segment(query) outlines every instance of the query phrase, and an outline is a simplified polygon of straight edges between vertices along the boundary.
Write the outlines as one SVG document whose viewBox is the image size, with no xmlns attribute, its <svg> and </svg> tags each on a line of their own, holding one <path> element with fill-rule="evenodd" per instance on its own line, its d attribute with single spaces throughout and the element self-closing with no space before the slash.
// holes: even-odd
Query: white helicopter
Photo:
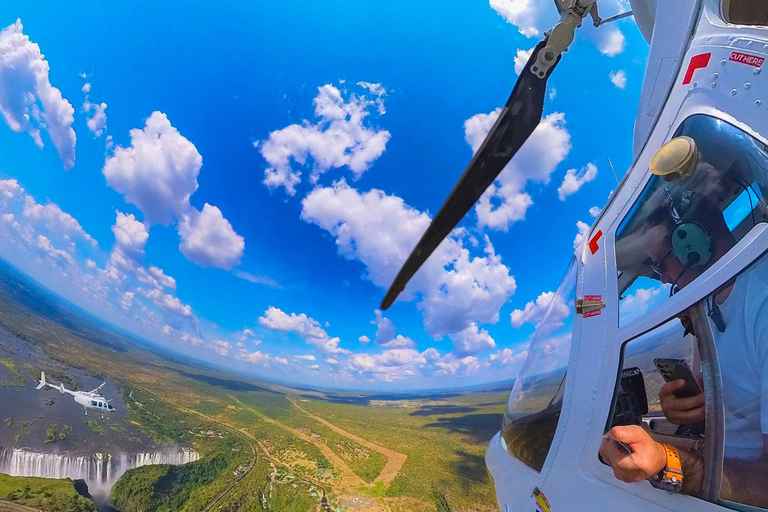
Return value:
<svg viewBox="0 0 768 512">
<path fill-rule="evenodd" d="M 90 391 L 75 391 L 69 390 L 64 387 L 63 383 L 53 384 L 46 381 L 45 373 L 41 371 L 41 378 L 36 389 L 40 390 L 47 386 L 47 387 L 58 390 L 62 394 L 66 393 L 72 395 L 76 403 L 82 405 L 85 409 L 85 415 L 89 409 L 101 412 L 110 412 L 114 411 L 114 407 L 110 402 L 112 401 L 106 399 L 98 393 L 106 383 L 102 382 L 98 387 Z"/>
<path fill-rule="evenodd" d="M 485 455 L 501 511 L 661 511 L 768 510 L 768 203 L 768 72 L 762 69 L 768 55 L 768 2 L 761 0 L 630 0 L 633 16 L 650 49 L 635 127 L 633 163 L 574 256 L 567 272 L 531 342 L 528 354 L 511 392 L 501 430 L 490 442 Z M 381 305 L 388 308 L 416 271 L 492 183 L 540 122 L 548 79 L 587 14 L 600 26 L 595 0 L 555 0 L 562 19 L 535 48 L 499 118 L 391 286 Z"/>
</svg>

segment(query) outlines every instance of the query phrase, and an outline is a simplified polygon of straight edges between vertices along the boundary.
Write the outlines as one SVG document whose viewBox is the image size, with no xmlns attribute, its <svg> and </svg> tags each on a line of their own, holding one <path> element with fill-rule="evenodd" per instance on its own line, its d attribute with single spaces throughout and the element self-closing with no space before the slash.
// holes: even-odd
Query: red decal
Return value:
<svg viewBox="0 0 768 512">
<path fill-rule="evenodd" d="M 602 236 L 603 234 L 602 230 L 598 230 L 598 231 L 595 235 L 589 242 L 589 246 L 590 250 L 593 255 L 599 250 L 598 241 Z"/>
<path fill-rule="evenodd" d="M 733 51 L 731 54 L 729 60 L 740 63 L 748 65 L 755 67 L 760 67 L 765 63 L 765 58 L 754 55 L 738 52 Z"/>
<path fill-rule="evenodd" d="M 596 309 L 594 310 L 585 312 L 582 316 L 584 318 L 588 318 L 597 316 L 601 315 L 601 309 Z"/>
<path fill-rule="evenodd" d="M 602 296 L 600 295 L 585 295 L 584 298 L 585 301 L 602 301 Z"/>
<path fill-rule="evenodd" d="M 691 58 L 690 62 L 683 81 L 681 85 L 687 85 L 691 83 L 694 72 L 698 69 L 707 67 L 709 63 L 711 57 L 711 53 L 706 53 L 697 55 Z"/>
</svg>

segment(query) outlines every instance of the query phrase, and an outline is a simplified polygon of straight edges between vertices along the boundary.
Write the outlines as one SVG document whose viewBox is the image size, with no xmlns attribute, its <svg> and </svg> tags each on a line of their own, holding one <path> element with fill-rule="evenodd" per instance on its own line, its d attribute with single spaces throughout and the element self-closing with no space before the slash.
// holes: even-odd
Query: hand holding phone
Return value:
<svg viewBox="0 0 768 512">
<path fill-rule="evenodd" d="M 686 398 L 693 397 L 702 393 L 703 391 L 685 359 L 657 358 L 653 361 L 659 372 L 667 383 L 681 379 L 685 381 L 685 385 L 674 393 L 677 398 Z"/>
</svg>

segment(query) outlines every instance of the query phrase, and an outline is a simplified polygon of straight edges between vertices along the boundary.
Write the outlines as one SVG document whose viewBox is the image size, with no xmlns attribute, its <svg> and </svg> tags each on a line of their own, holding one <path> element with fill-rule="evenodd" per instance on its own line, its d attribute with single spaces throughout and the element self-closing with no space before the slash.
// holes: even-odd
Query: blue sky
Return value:
<svg viewBox="0 0 768 512">
<path fill-rule="evenodd" d="M 386 287 L 463 170 L 512 89 L 525 55 L 555 20 L 550 0 L 493 0 L 489 2 L 389 2 L 376 4 L 341 1 L 290 1 L 269 5 L 240 2 L 198 3 L 193 7 L 176 2 L 115 4 L 41 2 L 0 7 L 0 103 L 4 123 L 0 124 L 0 255 L 54 291 L 99 316 L 162 345 L 218 365 L 288 382 L 363 389 L 415 389 L 471 385 L 515 377 L 536 324 L 567 266 L 577 235 L 594 220 L 587 209 L 603 206 L 617 183 L 605 159 L 610 156 L 620 176 L 630 162 L 632 130 L 648 47 L 631 18 L 596 30 L 587 22 L 552 77 L 542 125 L 484 198 L 388 312 L 376 311 Z M 623 11 L 623 0 L 601 0 L 604 16 Z"/>
</svg>

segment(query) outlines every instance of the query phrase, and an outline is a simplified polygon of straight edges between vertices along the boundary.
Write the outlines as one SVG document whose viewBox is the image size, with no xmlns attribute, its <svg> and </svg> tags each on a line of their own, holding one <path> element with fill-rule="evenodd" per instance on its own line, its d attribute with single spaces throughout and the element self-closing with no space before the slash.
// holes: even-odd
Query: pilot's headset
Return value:
<svg viewBox="0 0 768 512">
<path fill-rule="evenodd" d="M 686 215 L 694 205 L 692 204 L 695 193 L 691 191 L 685 191 L 681 193 L 679 198 L 676 202 L 669 189 L 664 186 L 664 191 L 667 195 L 667 202 L 670 215 L 674 221 L 674 226 L 669 233 L 669 243 L 673 254 L 686 268 L 697 268 L 702 269 L 711 261 L 714 251 L 714 242 L 704 226 L 698 222 L 691 220 L 685 220 Z M 669 182 L 692 176 L 695 171 L 698 160 L 698 153 L 695 142 L 691 137 L 681 136 L 672 139 L 661 147 L 652 158 L 650 165 L 650 170 L 653 174 L 661 177 L 664 181 Z"/>
<path fill-rule="evenodd" d="M 691 190 L 676 191 L 677 201 L 667 186 L 662 189 L 667 196 L 666 205 L 674 224 L 669 234 L 669 243 L 672 254 L 684 265 L 684 269 L 673 283 L 670 292 L 670 296 L 677 291 L 676 283 L 689 268 L 698 268 L 701 272 L 712 260 L 715 249 L 715 243 L 708 231 L 702 224 L 692 219 L 691 213 L 709 199 Z M 692 176 L 695 172 L 699 154 L 694 140 L 686 136 L 680 136 L 672 139 L 661 147 L 651 160 L 650 171 L 667 182 L 671 182 Z M 720 332 L 725 332 L 725 324 L 714 297 L 709 306 L 709 315 Z"/>
</svg>

